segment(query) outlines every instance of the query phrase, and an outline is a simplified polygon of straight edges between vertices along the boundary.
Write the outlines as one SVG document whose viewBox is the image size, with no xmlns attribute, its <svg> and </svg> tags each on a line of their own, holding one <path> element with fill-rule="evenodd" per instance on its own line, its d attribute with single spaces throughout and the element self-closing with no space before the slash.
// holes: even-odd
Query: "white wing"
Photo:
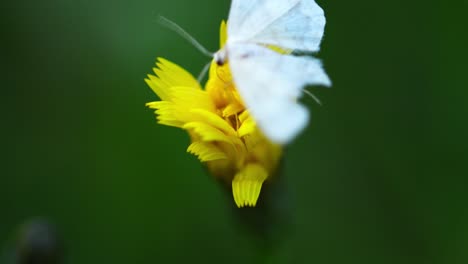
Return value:
<svg viewBox="0 0 468 264">
<path fill-rule="evenodd" d="M 228 21 L 228 36 L 232 36 L 249 38 L 259 32 L 274 21 L 286 13 L 297 4 L 301 0 L 232 0 Z"/>
<path fill-rule="evenodd" d="M 323 69 L 319 60 L 309 57 L 298 57 L 280 54 L 264 47 L 251 44 L 229 46 L 229 63 L 234 81 L 243 101 L 260 128 L 269 139 L 280 144 L 285 144 L 289 142 L 304 128 L 308 121 L 308 110 L 297 102 L 302 93 L 302 89 L 305 84 L 330 86 L 331 82 Z"/>
<path fill-rule="evenodd" d="M 275 45 L 283 48 L 309 51 L 314 52 L 319 50 L 320 43 L 323 36 L 325 23 L 326 22 L 323 10 L 316 4 L 314 0 L 233 0 L 232 3 L 228 20 L 228 41 L 237 42 L 245 42 Z"/>
</svg>

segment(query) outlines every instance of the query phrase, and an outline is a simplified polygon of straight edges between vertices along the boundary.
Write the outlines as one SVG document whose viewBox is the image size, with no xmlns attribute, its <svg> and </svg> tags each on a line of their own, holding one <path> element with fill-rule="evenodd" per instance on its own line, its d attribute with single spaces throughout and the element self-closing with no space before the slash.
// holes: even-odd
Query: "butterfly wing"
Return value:
<svg viewBox="0 0 468 264">
<path fill-rule="evenodd" d="M 319 50 L 321 40 L 323 36 L 325 23 L 326 22 L 323 10 L 316 4 L 314 0 L 233 0 L 231 6 L 228 22 L 228 35 L 231 41 L 246 42 L 273 45 L 288 49 L 315 52 Z"/>
<path fill-rule="evenodd" d="M 252 44 L 238 44 L 230 47 L 228 51 L 229 55 L 229 63 L 234 81 L 244 103 L 256 121 L 259 127 L 269 139 L 276 143 L 283 144 L 290 142 L 307 124 L 309 116 L 307 109 L 298 103 L 298 99 L 302 94 L 302 89 L 305 84 L 330 86 L 331 82 L 323 69 L 319 60 L 311 57 L 299 57 L 279 54 L 267 48 Z"/>
<path fill-rule="evenodd" d="M 283 15 L 301 0 L 232 0 L 228 21 L 228 35 L 238 37 L 243 39 L 247 39 L 258 33 L 275 20 Z"/>
</svg>

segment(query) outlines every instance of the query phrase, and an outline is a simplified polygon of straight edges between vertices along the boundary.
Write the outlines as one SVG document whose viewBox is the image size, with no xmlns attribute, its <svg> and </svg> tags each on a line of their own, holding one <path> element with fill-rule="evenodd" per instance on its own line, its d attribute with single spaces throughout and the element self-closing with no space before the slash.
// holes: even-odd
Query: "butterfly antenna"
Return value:
<svg viewBox="0 0 468 264">
<path fill-rule="evenodd" d="M 182 28 L 174 22 L 168 19 L 163 16 L 159 16 L 158 22 L 162 25 L 175 32 L 185 39 L 198 49 L 200 52 L 209 57 L 213 57 L 214 53 L 209 51 L 203 46 L 193 37 Z"/>
<path fill-rule="evenodd" d="M 201 82 L 206 75 L 207 72 L 211 64 L 211 62 L 208 63 L 204 66 L 197 79 L 198 83 L 202 83 Z"/>
<path fill-rule="evenodd" d="M 307 90 L 303 89 L 305 90 L 303 90 L 305 94 L 306 94 L 316 101 L 320 106 L 322 105 L 321 101 L 311 92 Z"/>
</svg>

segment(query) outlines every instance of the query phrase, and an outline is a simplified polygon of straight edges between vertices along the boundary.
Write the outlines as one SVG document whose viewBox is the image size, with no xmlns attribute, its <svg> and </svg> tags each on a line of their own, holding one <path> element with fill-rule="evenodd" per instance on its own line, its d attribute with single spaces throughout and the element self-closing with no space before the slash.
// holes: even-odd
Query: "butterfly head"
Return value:
<svg viewBox="0 0 468 264">
<path fill-rule="evenodd" d="M 224 65 L 227 61 L 227 52 L 225 48 L 223 48 L 215 53 L 213 57 L 214 61 L 216 62 L 218 66 L 220 66 Z"/>
</svg>

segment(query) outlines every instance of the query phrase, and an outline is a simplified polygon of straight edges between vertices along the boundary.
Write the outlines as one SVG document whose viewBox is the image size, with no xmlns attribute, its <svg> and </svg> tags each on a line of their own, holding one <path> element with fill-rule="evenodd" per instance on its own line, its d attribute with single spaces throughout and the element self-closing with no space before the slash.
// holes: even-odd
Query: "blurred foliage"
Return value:
<svg viewBox="0 0 468 264">
<path fill-rule="evenodd" d="M 259 263 L 263 257 L 269 263 L 468 263 L 467 150 L 468 121 L 466 67 L 467 56 L 466 1 L 319 1 L 326 13 L 327 26 L 320 56 L 334 84 L 332 89 L 312 88 L 325 105 L 318 107 L 311 98 L 304 98 L 312 113 L 312 120 L 307 130 L 288 149 L 285 159 L 283 180 L 288 188 L 291 226 L 286 234 L 265 249 L 258 237 L 239 225 L 230 195 L 206 174 L 195 157 L 185 154 L 188 138 L 185 132 L 155 124 L 153 113 L 143 106 L 156 98 L 143 81 L 159 55 L 173 61 L 197 75 L 207 60 L 178 36 L 157 24 L 157 15 L 162 14 L 178 23 L 211 50 L 217 50 L 219 22 L 227 17 L 230 2 L 213 0 L 131 1 L 21 0 L 2 3 L 1 27 L 2 121 L 2 147 L 0 195 L 0 254 L 15 246 L 14 237 L 22 223 L 39 216 L 54 222 L 66 249 L 65 263 L 184 263 L 195 260 L 207 263 Z"/>
</svg>

